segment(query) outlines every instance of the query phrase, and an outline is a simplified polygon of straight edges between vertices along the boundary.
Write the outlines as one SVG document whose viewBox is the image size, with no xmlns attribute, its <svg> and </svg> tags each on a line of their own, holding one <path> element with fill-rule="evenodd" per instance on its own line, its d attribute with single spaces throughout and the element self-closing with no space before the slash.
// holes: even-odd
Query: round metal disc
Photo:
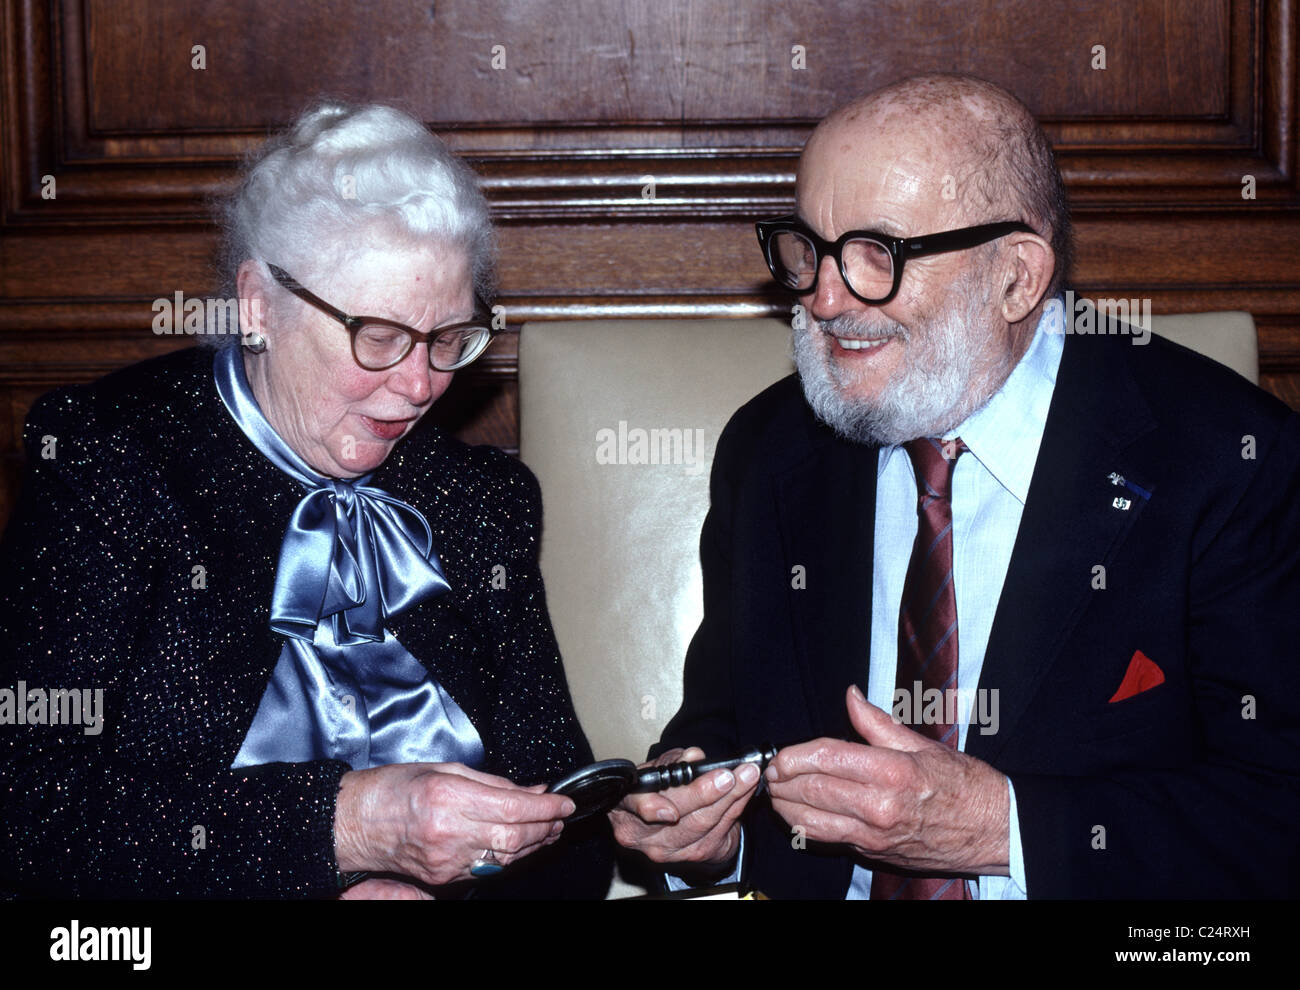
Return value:
<svg viewBox="0 0 1300 990">
<path fill-rule="evenodd" d="M 575 812 L 565 820 L 575 822 L 591 815 L 605 812 L 617 805 L 628 792 L 636 776 L 636 766 L 630 760 L 614 759 L 597 762 L 573 772 L 550 786 L 547 792 L 568 795 L 575 803 Z"/>
</svg>

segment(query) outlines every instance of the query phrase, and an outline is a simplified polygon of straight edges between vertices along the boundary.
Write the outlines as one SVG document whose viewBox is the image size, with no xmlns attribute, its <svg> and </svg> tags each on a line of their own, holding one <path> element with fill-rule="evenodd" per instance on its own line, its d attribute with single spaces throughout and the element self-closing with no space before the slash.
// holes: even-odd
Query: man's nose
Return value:
<svg viewBox="0 0 1300 990">
<path fill-rule="evenodd" d="M 811 315 L 817 320 L 829 320 L 840 314 L 848 307 L 858 304 L 858 300 L 847 290 L 834 259 L 828 256 L 821 259 L 818 271 L 817 285 L 807 304 Z"/>
</svg>

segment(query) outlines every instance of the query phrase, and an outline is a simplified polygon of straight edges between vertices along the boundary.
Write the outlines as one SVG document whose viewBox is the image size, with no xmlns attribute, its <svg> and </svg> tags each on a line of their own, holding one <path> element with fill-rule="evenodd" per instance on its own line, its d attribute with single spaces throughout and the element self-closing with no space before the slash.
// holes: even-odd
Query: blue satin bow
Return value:
<svg viewBox="0 0 1300 990">
<path fill-rule="evenodd" d="M 214 371 L 219 394 L 255 446 L 279 468 L 310 491 L 294 510 L 282 543 L 272 600 L 270 628 L 284 635 L 311 643 L 320 620 L 331 619 L 336 645 L 383 641 L 385 620 L 428 598 L 450 590 L 435 552 L 429 523 L 417 509 L 368 484 L 370 475 L 351 481 L 326 478 L 316 473 L 278 436 L 259 409 L 246 381 L 239 348 L 227 348 L 217 356 Z"/>
<path fill-rule="evenodd" d="M 332 619 L 335 642 L 342 647 L 358 641 L 383 641 L 384 620 L 437 593 L 450 590 L 432 547 L 432 533 L 425 518 L 414 508 L 367 484 L 329 479 L 302 500 L 292 516 L 282 544 L 272 602 L 271 628 L 286 635 L 310 641 L 320 619 Z"/>
</svg>

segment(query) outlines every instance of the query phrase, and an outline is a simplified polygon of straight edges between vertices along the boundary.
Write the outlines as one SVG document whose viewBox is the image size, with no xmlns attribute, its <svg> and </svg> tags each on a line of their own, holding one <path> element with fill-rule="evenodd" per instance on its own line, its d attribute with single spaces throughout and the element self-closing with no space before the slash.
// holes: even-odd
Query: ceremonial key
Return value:
<svg viewBox="0 0 1300 990">
<path fill-rule="evenodd" d="M 755 764 L 762 772 L 776 754 L 776 748 L 769 743 L 729 759 L 680 762 L 668 765 L 638 768 L 631 761 L 619 759 L 601 761 L 575 771 L 549 787 L 547 792 L 568 795 L 575 803 L 575 812 L 565 820 L 572 822 L 613 809 L 628 793 L 649 793 L 687 784 L 710 771 L 721 769 L 733 770 L 746 762 Z"/>
</svg>

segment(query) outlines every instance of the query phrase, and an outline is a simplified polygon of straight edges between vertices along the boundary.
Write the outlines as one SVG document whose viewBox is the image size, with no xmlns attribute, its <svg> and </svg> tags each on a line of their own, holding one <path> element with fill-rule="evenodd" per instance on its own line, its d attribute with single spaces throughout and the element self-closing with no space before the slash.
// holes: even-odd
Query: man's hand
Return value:
<svg viewBox="0 0 1300 990">
<path fill-rule="evenodd" d="M 766 772 L 774 809 L 793 827 L 801 827 L 809 840 L 850 845 L 862 856 L 924 873 L 1008 874 L 1009 797 L 1006 777 L 981 761 L 947 747 L 895 722 L 889 713 L 869 704 L 855 685 L 846 693 L 850 721 L 869 746 L 824 738 L 781 750 Z"/>
<path fill-rule="evenodd" d="M 713 771 L 683 787 L 675 787 L 659 793 L 628 795 L 609 815 L 616 840 L 626 847 L 638 850 L 656 863 L 674 863 L 718 867 L 730 862 L 739 848 L 739 818 L 759 781 L 758 767 L 744 763 L 735 773 L 724 770 Z M 660 766 L 681 761 L 697 761 L 706 758 L 703 750 L 693 747 L 685 750 L 675 749 L 642 766 Z"/>
</svg>

